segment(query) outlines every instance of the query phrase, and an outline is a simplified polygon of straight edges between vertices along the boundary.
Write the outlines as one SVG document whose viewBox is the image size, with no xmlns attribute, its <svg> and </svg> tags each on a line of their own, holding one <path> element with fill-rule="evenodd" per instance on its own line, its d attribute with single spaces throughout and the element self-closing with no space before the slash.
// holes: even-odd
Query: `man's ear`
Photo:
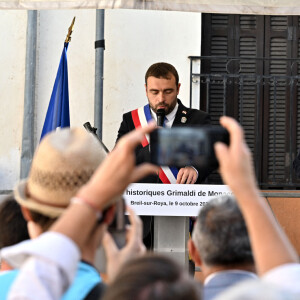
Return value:
<svg viewBox="0 0 300 300">
<path fill-rule="evenodd" d="M 30 211 L 27 207 L 21 206 L 22 213 L 24 218 L 27 222 L 32 221 L 33 221 Z"/>
<path fill-rule="evenodd" d="M 188 247 L 189 253 L 193 261 L 194 261 L 195 265 L 200 266 L 202 265 L 202 262 L 201 257 L 192 239 L 190 238 L 188 241 Z"/>
<path fill-rule="evenodd" d="M 30 238 L 33 239 L 37 237 L 43 233 L 43 231 L 40 225 L 34 222 L 30 211 L 27 207 L 21 206 L 22 213 L 24 217 L 27 222 L 27 227 Z"/>
<path fill-rule="evenodd" d="M 145 86 L 145 91 L 147 96 L 147 84 L 143 85 Z"/>
<path fill-rule="evenodd" d="M 28 221 L 27 223 L 27 227 L 30 238 L 31 239 L 33 239 L 37 237 L 43 233 L 43 231 L 40 225 L 36 223 L 33 221 Z"/>
</svg>

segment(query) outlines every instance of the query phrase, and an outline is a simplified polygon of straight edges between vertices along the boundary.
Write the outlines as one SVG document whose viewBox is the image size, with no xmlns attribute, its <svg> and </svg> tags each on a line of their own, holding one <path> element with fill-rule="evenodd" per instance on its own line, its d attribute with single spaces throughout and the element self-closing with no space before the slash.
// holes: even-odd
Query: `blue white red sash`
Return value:
<svg viewBox="0 0 300 300">
<path fill-rule="evenodd" d="M 132 117 L 135 128 L 144 127 L 149 121 L 153 119 L 151 113 L 149 104 L 148 104 L 143 107 L 141 107 L 131 112 Z M 159 177 L 161 181 L 165 184 L 175 184 L 178 172 L 178 169 L 175 167 L 171 167 L 161 166 L 159 170 Z M 144 139 L 142 142 L 142 146 L 145 147 L 150 143 L 149 135 L 145 135 Z"/>
</svg>

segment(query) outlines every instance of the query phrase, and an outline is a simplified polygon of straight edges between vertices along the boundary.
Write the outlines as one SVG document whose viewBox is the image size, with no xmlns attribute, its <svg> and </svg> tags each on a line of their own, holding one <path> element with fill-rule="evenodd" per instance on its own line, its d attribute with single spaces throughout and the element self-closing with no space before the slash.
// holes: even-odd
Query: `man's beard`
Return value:
<svg viewBox="0 0 300 300">
<path fill-rule="evenodd" d="M 175 107 L 177 103 L 177 98 L 176 100 L 173 105 L 173 102 L 172 105 L 169 105 L 161 103 L 157 105 L 154 108 L 150 103 L 149 101 L 149 104 L 152 110 L 156 113 L 159 108 L 163 108 L 165 111 L 165 115 L 167 115 L 172 112 Z M 161 107 L 162 106 L 164 107 Z"/>
</svg>

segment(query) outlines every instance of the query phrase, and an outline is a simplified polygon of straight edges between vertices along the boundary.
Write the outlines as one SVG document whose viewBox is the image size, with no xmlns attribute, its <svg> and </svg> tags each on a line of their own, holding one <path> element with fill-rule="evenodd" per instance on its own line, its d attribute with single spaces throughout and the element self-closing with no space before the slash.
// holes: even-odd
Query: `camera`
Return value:
<svg viewBox="0 0 300 300">
<path fill-rule="evenodd" d="M 178 167 L 193 166 L 200 169 L 205 168 L 218 168 L 218 162 L 215 155 L 214 147 L 214 143 L 219 141 L 229 145 L 229 134 L 227 130 L 220 126 L 186 127 L 158 128 L 150 134 L 150 148 L 151 162 L 157 165 L 164 166 L 171 166 Z"/>
</svg>

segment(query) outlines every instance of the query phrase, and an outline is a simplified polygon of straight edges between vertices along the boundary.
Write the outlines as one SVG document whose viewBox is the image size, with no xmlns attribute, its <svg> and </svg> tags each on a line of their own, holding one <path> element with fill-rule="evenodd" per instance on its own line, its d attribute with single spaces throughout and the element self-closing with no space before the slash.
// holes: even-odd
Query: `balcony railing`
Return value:
<svg viewBox="0 0 300 300">
<path fill-rule="evenodd" d="M 229 115 L 235 117 L 245 129 L 247 142 L 254 156 L 254 164 L 257 177 L 262 188 L 273 188 L 292 189 L 300 187 L 300 182 L 294 173 L 292 163 L 300 146 L 300 89 L 300 59 L 265 58 L 210 56 L 190 56 L 190 107 L 205 109 L 211 115 L 213 124 L 217 124 L 220 115 Z M 210 72 L 201 72 L 201 69 L 210 70 Z M 262 70 L 268 70 L 265 74 Z"/>
</svg>

